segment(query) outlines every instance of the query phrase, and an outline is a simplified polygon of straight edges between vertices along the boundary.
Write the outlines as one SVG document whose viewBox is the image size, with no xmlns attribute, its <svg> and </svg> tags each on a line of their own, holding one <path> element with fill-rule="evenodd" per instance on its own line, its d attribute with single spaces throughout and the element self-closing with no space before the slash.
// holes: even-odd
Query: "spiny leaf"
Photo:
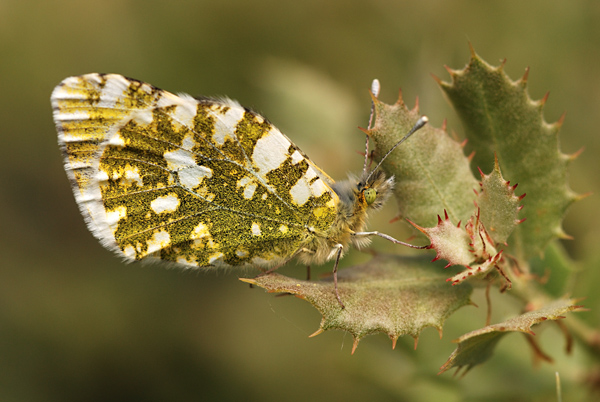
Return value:
<svg viewBox="0 0 600 402">
<path fill-rule="evenodd" d="M 531 330 L 531 326 L 547 320 L 556 320 L 564 318 L 562 314 L 582 308 L 576 305 L 574 299 L 560 299 L 548 303 L 544 306 L 536 310 L 528 312 L 516 317 L 509 319 L 502 323 L 490 325 L 466 334 L 453 341 L 459 344 L 458 346 L 440 370 L 440 374 L 453 367 L 457 367 L 457 371 L 466 366 L 465 374 L 473 367 L 486 361 L 491 357 L 496 346 L 500 339 L 510 332 L 520 332 L 531 335 L 535 335 Z"/>
<path fill-rule="evenodd" d="M 567 183 L 567 166 L 572 157 L 559 151 L 558 134 L 562 121 L 552 124 L 545 123 L 543 116 L 544 100 L 532 102 L 526 90 L 527 74 L 519 81 L 513 81 L 504 73 L 503 66 L 493 67 L 487 64 L 472 51 L 471 61 L 463 70 L 450 70 L 452 83 L 438 81 L 463 122 L 471 149 L 475 150 L 474 165 L 486 170 L 491 170 L 494 153 L 497 154 L 503 173 L 513 181 L 519 183 L 521 189 L 528 194 L 524 211 L 527 217 L 527 223 L 517 227 L 514 233 L 512 254 L 525 259 L 541 253 L 549 241 L 557 237 L 566 237 L 560 224 L 568 206 L 578 198 L 570 189 Z"/>
<path fill-rule="evenodd" d="M 473 216 L 469 220 L 465 226 L 465 228 L 471 240 L 470 244 L 477 260 L 481 261 L 486 260 L 497 254 L 496 245 L 488 232 L 481 219 L 480 209 L 478 208 Z"/>
<path fill-rule="evenodd" d="M 485 276 L 496 268 L 505 276 L 499 264 L 503 264 L 502 251 L 498 252 L 492 240 L 480 220 L 479 208 L 476 213 L 462 229 L 459 225 L 453 225 L 446 213 L 444 221 L 438 216 L 438 225 L 431 228 L 423 228 L 409 221 L 414 226 L 428 237 L 431 243 L 429 247 L 435 250 L 437 254 L 434 260 L 443 259 L 449 262 L 446 267 L 453 265 L 463 265 L 466 269 L 446 280 L 456 285 L 470 278 L 480 278 Z"/>
<path fill-rule="evenodd" d="M 250 279 L 241 280 L 264 288 L 270 292 L 280 292 L 291 293 L 311 303 L 323 316 L 318 330 L 314 335 L 330 329 L 339 329 L 347 331 L 354 337 L 353 353 L 361 337 L 380 332 L 387 334 L 395 344 L 398 336 L 409 335 L 415 338 L 415 343 L 421 331 L 426 327 L 436 327 L 441 333 L 444 320 L 460 307 L 470 303 L 471 286 L 467 284 L 455 287 L 446 286 L 444 273 L 437 264 L 431 264 L 429 260 L 388 255 L 378 255 L 367 263 L 345 269 L 338 274 L 338 290 L 346 309 L 341 309 L 335 297 L 333 285 L 330 280 L 317 282 L 300 280 L 273 273 Z"/>
<path fill-rule="evenodd" d="M 394 175 L 396 179 L 395 194 L 399 207 L 399 215 L 425 227 L 435 225 L 437 214 L 445 209 L 453 222 L 466 221 L 472 212 L 473 206 L 473 191 L 478 183 L 470 170 L 468 158 L 464 157 L 462 145 L 448 136 L 444 130 L 427 125 L 400 146 L 384 161 L 382 168 L 390 175 Z M 397 141 L 405 135 L 419 118 L 418 107 L 408 110 L 401 97 L 394 105 L 388 105 L 373 97 L 377 117 L 373 129 L 366 131 L 375 143 L 375 161 L 379 160 Z"/>
<path fill-rule="evenodd" d="M 524 196 L 517 197 L 514 192 L 516 185 L 510 187 L 510 182 L 505 181 L 500 170 L 497 158 L 496 157 L 493 172 L 487 176 L 482 173 L 481 190 L 476 199 L 476 203 L 481 211 L 480 218 L 483 225 L 492 239 L 494 243 L 499 243 L 506 244 L 508 238 L 518 224 L 523 222 L 517 219 L 517 215 L 520 209 L 519 202 Z"/>
<path fill-rule="evenodd" d="M 457 274 L 452 277 L 447 279 L 448 282 L 452 282 L 453 285 L 457 285 L 470 278 L 480 278 L 485 276 L 494 270 L 494 268 L 498 269 L 504 276 L 503 271 L 499 268 L 503 261 L 502 258 L 502 251 L 497 253 L 478 263 L 467 266 L 465 270 Z"/>
<path fill-rule="evenodd" d="M 449 262 L 447 267 L 453 265 L 460 265 L 467 266 L 472 263 L 475 259 L 470 243 L 470 239 L 465 229 L 460 227 L 460 223 L 455 225 L 450 220 L 445 210 L 445 219 L 442 220 L 438 214 L 438 223 L 435 227 L 429 228 L 423 228 L 410 221 L 409 222 L 428 237 L 431 243 L 429 247 L 436 251 L 436 256 L 434 260 L 443 259 Z"/>
</svg>

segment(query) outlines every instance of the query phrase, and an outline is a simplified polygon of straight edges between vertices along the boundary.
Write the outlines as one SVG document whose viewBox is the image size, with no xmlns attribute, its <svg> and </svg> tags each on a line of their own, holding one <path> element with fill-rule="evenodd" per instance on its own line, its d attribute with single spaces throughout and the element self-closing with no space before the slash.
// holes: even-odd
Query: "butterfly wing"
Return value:
<svg viewBox="0 0 600 402">
<path fill-rule="evenodd" d="M 108 248 L 131 260 L 158 259 L 199 267 L 254 265 L 269 266 L 283 262 L 292 257 L 311 237 L 326 233 L 335 220 L 338 198 L 330 186 L 334 182 L 317 167 L 283 134 L 263 118 L 230 100 L 198 100 L 186 95 L 175 95 L 147 84 L 118 75 L 89 74 L 65 79 L 52 93 L 52 104 L 67 173 L 71 181 L 76 200 L 92 233 Z"/>
</svg>

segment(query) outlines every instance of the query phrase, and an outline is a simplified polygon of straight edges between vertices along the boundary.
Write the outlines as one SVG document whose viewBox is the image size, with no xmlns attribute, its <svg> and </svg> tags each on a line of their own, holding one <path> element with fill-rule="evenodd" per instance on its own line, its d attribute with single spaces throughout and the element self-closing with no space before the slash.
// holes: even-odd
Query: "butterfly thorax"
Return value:
<svg viewBox="0 0 600 402">
<path fill-rule="evenodd" d="M 339 198 L 335 220 L 325 233 L 317 234 L 309 239 L 299 255 L 300 260 L 304 263 L 322 263 L 335 256 L 336 245 L 341 245 L 345 251 L 349 243 L 358 248 L 369 245 L 370 238 L 362 236 L 357 237 L 353 234 L 364 231 L 370 210 L 379 209 L 389 197 L 393 189 L 394 181 L 393 177 L 386 179 L 384 172 L 378 171 L 371 175 L 365 174 L 359 179 L 352 177 L 346 180 L 333 183 L 332 188 Z"/>
</svg>

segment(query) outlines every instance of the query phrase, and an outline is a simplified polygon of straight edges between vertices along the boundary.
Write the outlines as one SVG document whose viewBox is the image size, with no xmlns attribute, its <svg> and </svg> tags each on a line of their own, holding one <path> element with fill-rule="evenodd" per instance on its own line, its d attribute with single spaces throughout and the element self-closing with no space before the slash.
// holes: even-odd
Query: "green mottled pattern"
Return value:
<svg viewBox="0 0 600 402">
<path fill-rule="evenodd" d="M 308 201 L 298 206 L 291 190 L 301 178 L 311 185 L 318 180 L 329 183 L 330 179 L 311 163 L 291 142 L 277 166 L 262 174 L 251 158 L 258 141 L 266 136 L 281 136 L 283 142 L 290 141 L 264 119 L 232 102 L 200 101 L 178 97 L 133 80 L 119 93 L 106 93 L 112 76 L 89 75 L 100 83 L 90 86 L 89 76 L 77 77 L 81 84 L 55 90 L 53 97 L 57 126 L 65 139 L 62 144 L 66 154 L 67 166 L 83 166 L 74 170 L 77 191 L 83 194 L 79 203 L 91 209 L 90 228 L 109 247 L 111 242 L 129 258 L 140 259 L 149 256 L 194 266 L 245 265 L 271 265 L 287 261 L 316 236 L 327 237 L 336 217 L 337 197 L 331 189 L 309 197 Z M 89 195 L 99 191 L 101 195 L 101 207 L 106 215 L 94 211 L 95 203 L 81 201 Z M 195 106 L 194 117 L 186 121 L 184 107 Z M 63 116 L 83 112 L 87 118 L 59 120 Z M 68 91 L 78 92 L 79 100 L 62 99 Z M 156 201 L 167 198 L 172 202 L 157 207 Z M 223 126 L 229 127 L 224 135 Z"/>
</svg>

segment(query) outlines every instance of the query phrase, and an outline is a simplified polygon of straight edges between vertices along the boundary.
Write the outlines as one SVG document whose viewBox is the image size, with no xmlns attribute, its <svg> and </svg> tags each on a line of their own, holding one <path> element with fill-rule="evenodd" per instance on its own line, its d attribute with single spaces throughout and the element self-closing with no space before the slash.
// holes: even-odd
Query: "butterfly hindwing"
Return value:
<svg viewBox="0 0 600 402">
<path fill-rule="evenodd" d="M 287 261 L 315 236 L 326 236 L 336 217 L 338 197 L 330 187 L 333 181 L 309 160 L 289 139 L 262 117 L 229 100 L 198 100 L 186 95 L 175 95 L 147 84 L 118 75 L 89 74 L 84 76 L 66 78 L 53 92 L 52 102 L 66 169 L 71 180 L 76 199 L 91 230 L 104 245 L 131 260 L 158 259 L 194 266 L 236 266 L 249 264 L 270 266 Z"/>
</svg>

